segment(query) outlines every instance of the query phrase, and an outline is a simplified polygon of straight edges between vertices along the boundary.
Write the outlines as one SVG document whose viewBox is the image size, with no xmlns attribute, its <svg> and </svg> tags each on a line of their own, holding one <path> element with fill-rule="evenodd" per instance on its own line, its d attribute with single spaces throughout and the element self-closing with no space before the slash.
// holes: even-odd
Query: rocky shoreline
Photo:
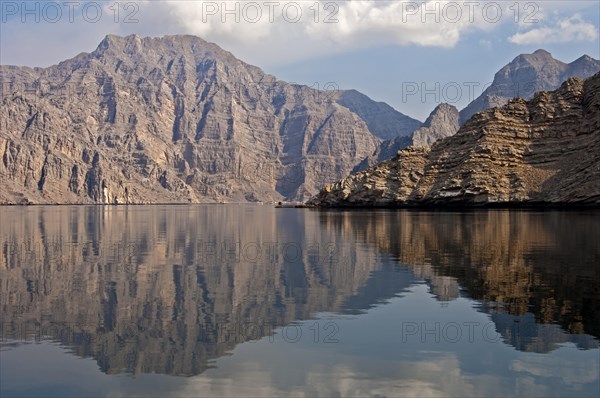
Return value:
<svg viewBox="0 0 600 398">
<path fill-rule="evenodd" d="M 307 202 L 307 206 L 318 207 L 527 207 L 600 207 L 600 73 L 584 81 L 577 78 L 568 79 L 559 89 L 551 92 L 540 92 L 530 101 L 518 98 L 499 108 L 490 109 L 475 115 L 453 136 L 438 141 L 430 148 L 409 147 L 399 151 L 395 158 L 326 186 L 321 192 Z"/>
</svg>

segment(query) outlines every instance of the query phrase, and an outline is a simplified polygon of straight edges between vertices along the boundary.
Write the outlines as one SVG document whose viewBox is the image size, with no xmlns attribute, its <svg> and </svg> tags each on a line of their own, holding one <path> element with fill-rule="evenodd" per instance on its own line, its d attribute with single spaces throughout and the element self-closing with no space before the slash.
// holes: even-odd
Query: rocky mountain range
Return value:
<svg viewBox="0 0 600 398">
<path fill-rule="evenodd" d="M 520 98 L 509 101 L 507 105 L 478 113 L 462 126 L 456 134 L 436 142 L 431 148 L 411 146 L 399 152 L 395 158 L 326 186 L 309 204 L 317 206 L 498 205 L 524 205 L 543 204 L 566 205 L 600 205 L 600 73 L 584 81 L 578 78 L 569 78 L 557 91 L 537 93 L 530 102 Z"/>
<path fill-rule="evenodd" d="M 584 56 L 570 64 L 562 63 L 543 50 L 520 56 L 497 73 L 492 86 L 459 114 L 453 106 L 441 103 L 423 124 L 355 90 L 319 90 L 282 81 L 254 66 L 246 64 L 218 46 L 193 36 L 166 36 L 161 38 L 123 37 L 108 35 L 92 53 L 84 53 L 46 69 L 0 65 L 0 154 L 1 204 L 88 203 L 120 204 L 127 203 L 178 203 L 306 200 L 316 194 L 324 185 L 392 158 L 406 146 L 430 146 L 438 139 L 452 135 L 458 130 L 457 120 L 462 122 L 474 112 L 504 103 L 515 95 L 530 97 L 537 89 L 554 88 L 566 77 L 573 75 L 584 77 L 600 70 L 600 61 Z"/>
<path fill-rule="evenodd" d="M 0 179 L 5 182 L 0 194 L 0 203 L 147 203 L 303 200 L 316 193 L 323 184 L 348 174 L 357 164 L 376 150 L 382 140 L 411 134 L 421 123 L 355 91 L 319 90 L 283 82 L 255 67 L 244 63 L 216 45 L 193 36 L 168 36 L 161 38 L 121 37 L 108 35 L 95 50 L 47 68 L 0 66 L 2 105 L 0 112 Z"/>
<path fill-rule="evenodd" d="M 453 135 L 457 132 L 460 126 L 476 113 L 487 109 L 504 105 L 511 99 L 518 97 L 531 99 L 536 92 L 553 90 L 559 87 L 561 83 L 571 77 L 587 78 L 600 71 L 600 61 L 585 55 L 569 64 L 557 60 L 548 52 L 544 50 L 538 50 L 534 53 L 520 55 L 496 73 L 493 83 L 477 98 L 459 113 L 452 105 L 442 103 L 436 107 L 422 126 L 409 137 L 400 136 L 390 138 L 382 142 L 375 153 L 364 160 L 352 171 L 355 172 L 362 171 L 383 161 L 393 158 L 399 150 L 411 145 L 418 146 L 432 145 L 436 140 Z"/>
<path fill-rule="evenodd" d="M 585 79 L 600 71 L 600 61 L 585 55 L 570 63 L 565 63 L 556 59 L 547 51 L 540 49 L 531 54 L 522 54 L 518 56 L 511 62 L 502 68 L 494 77 L 493 81 L 480 96 L 473 101 L 464 109 L 460 113 L 460 123 L 463 124 L 476 113 L 491 108 L 505 105 L 510 99 L 518 97 L 527 99 L 531 99 L 536 92 L 556 90 L 565 80 L 571 77 L 577 77 Z"/>
</svg>

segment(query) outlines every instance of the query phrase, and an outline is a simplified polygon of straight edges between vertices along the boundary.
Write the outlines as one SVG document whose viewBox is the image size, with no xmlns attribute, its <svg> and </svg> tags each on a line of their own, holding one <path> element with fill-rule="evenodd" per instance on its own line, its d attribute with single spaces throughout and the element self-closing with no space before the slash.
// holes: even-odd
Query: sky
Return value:
<svg viewBox="0 0 600 398">
<path fill-rule="evenodd" d="M 258 66 L 281 79 L 320 88 L 357 89 L 375 100 L 386 102 L 401 112 L 423 121 L 439 102 L 447 102 L 461 109 L 482 92 L 499 69 L 520 54 L 543 48 L 561 61 L 570 62 L 585 54 L 600 59 L 600 1 L 584 1 L 474 1 L 298 0 L 216 1 L 184 0 L 97 1 L 71 0 L 16 1 L 0 0 L 0 64 L 46 67 L 84 52 L 92 52 L 107 34 L 153 36 L 176 34 L 193 34 L 215 43 L 247 62 Z"/>
</svg>

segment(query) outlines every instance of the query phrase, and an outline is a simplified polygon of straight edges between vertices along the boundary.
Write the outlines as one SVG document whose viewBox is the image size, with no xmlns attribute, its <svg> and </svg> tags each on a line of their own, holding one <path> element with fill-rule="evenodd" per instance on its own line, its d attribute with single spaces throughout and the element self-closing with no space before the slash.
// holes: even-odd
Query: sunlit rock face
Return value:
<svg viewBox="0 0 600 398">
<path fill-rule="evenodd" d="M 317 206 L 378 206 L 469 205 L 600 205 L 600 79 L 600 73 L 585 81 L 576 78 L 568 79 L 557 91 L 537 93 L 532 100 L 515 99 L 501 108 L 490 109 L 474 115 L 455 135 L 438 141 L 430 147 L 409 147 L 400 151 L 396 157 L 364 171 L 347 177 L 326 187 L 308 203 Z"/>
<path fill-rule="evenodd" d="M 5 184 L 0 191 L 0 203 L 162 203 L 267 201 L 274 200 L 304 200 L 317 192 L 320 187 L 349 173 L 357 164 L 375 151 L 381 141 L 393 137 L 410 135 L 421 123 L 355 91 L 321 90 L 284 82 L 240 60 L 216 45 L 192 36 L 168 36 L 161 38 L 121 37 L 108 35 L 96 49 L 47 68 L 0 66 L 1 105 L 0 110 L 0 177 Z"/>
</svg>

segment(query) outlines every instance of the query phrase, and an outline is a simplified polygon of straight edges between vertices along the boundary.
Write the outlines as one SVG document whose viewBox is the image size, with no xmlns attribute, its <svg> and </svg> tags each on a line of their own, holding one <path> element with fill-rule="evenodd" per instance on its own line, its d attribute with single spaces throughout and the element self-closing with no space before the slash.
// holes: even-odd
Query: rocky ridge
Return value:
<svg viewBox="0 0 600 398">
<path fill-rule="evenodd" d="M 319 194 L 307 203 L 314 206 L 384 206 L 463 205 L 524 205 L 543 204 L 566 205 L 600 205 L 600 73 L 584 81 L 577 78 L 568 79 L 557 91 L 537 93 L 531 101 L 516 98 L 501 108 L 495 108 L 479 113 L 469 120 L 455 135 L 437 142 L 431 147 L 408 147 L 399 152 L 395 158 L 326 186 Z"/>
<path fill-rule="evenodd" d="M 538 50 L 531 54 L 521 54 L 497 72 L 491 85 L 477 98 L 459 113 L 452 105 L 441 103 L 431 114 L 421 127 L 413 132 L 410 137 L 400 136 L 389 138 L 382 142 L 375 153 L 363 160 L 352 172 L 358 172 L 394 157 L 399 150 L 411 145 L 422 146 L 427 145 L 431 146 L 436 140 L 455 134 L 460 126 L 476 113 L 488 109 L 505 105 L 509 100 L 519 97 L 531 99 L 536 92 L 553 90 L 558 88 L 562 82 L 571 77 L 587 78 L 600 71 L 600 61 L 584 55 L 569 64 L 560 61 L 552 57 L 550 53 L 544 50 Z M 459 115 L 455 121 L 455 113 Z"/>
</svg>

